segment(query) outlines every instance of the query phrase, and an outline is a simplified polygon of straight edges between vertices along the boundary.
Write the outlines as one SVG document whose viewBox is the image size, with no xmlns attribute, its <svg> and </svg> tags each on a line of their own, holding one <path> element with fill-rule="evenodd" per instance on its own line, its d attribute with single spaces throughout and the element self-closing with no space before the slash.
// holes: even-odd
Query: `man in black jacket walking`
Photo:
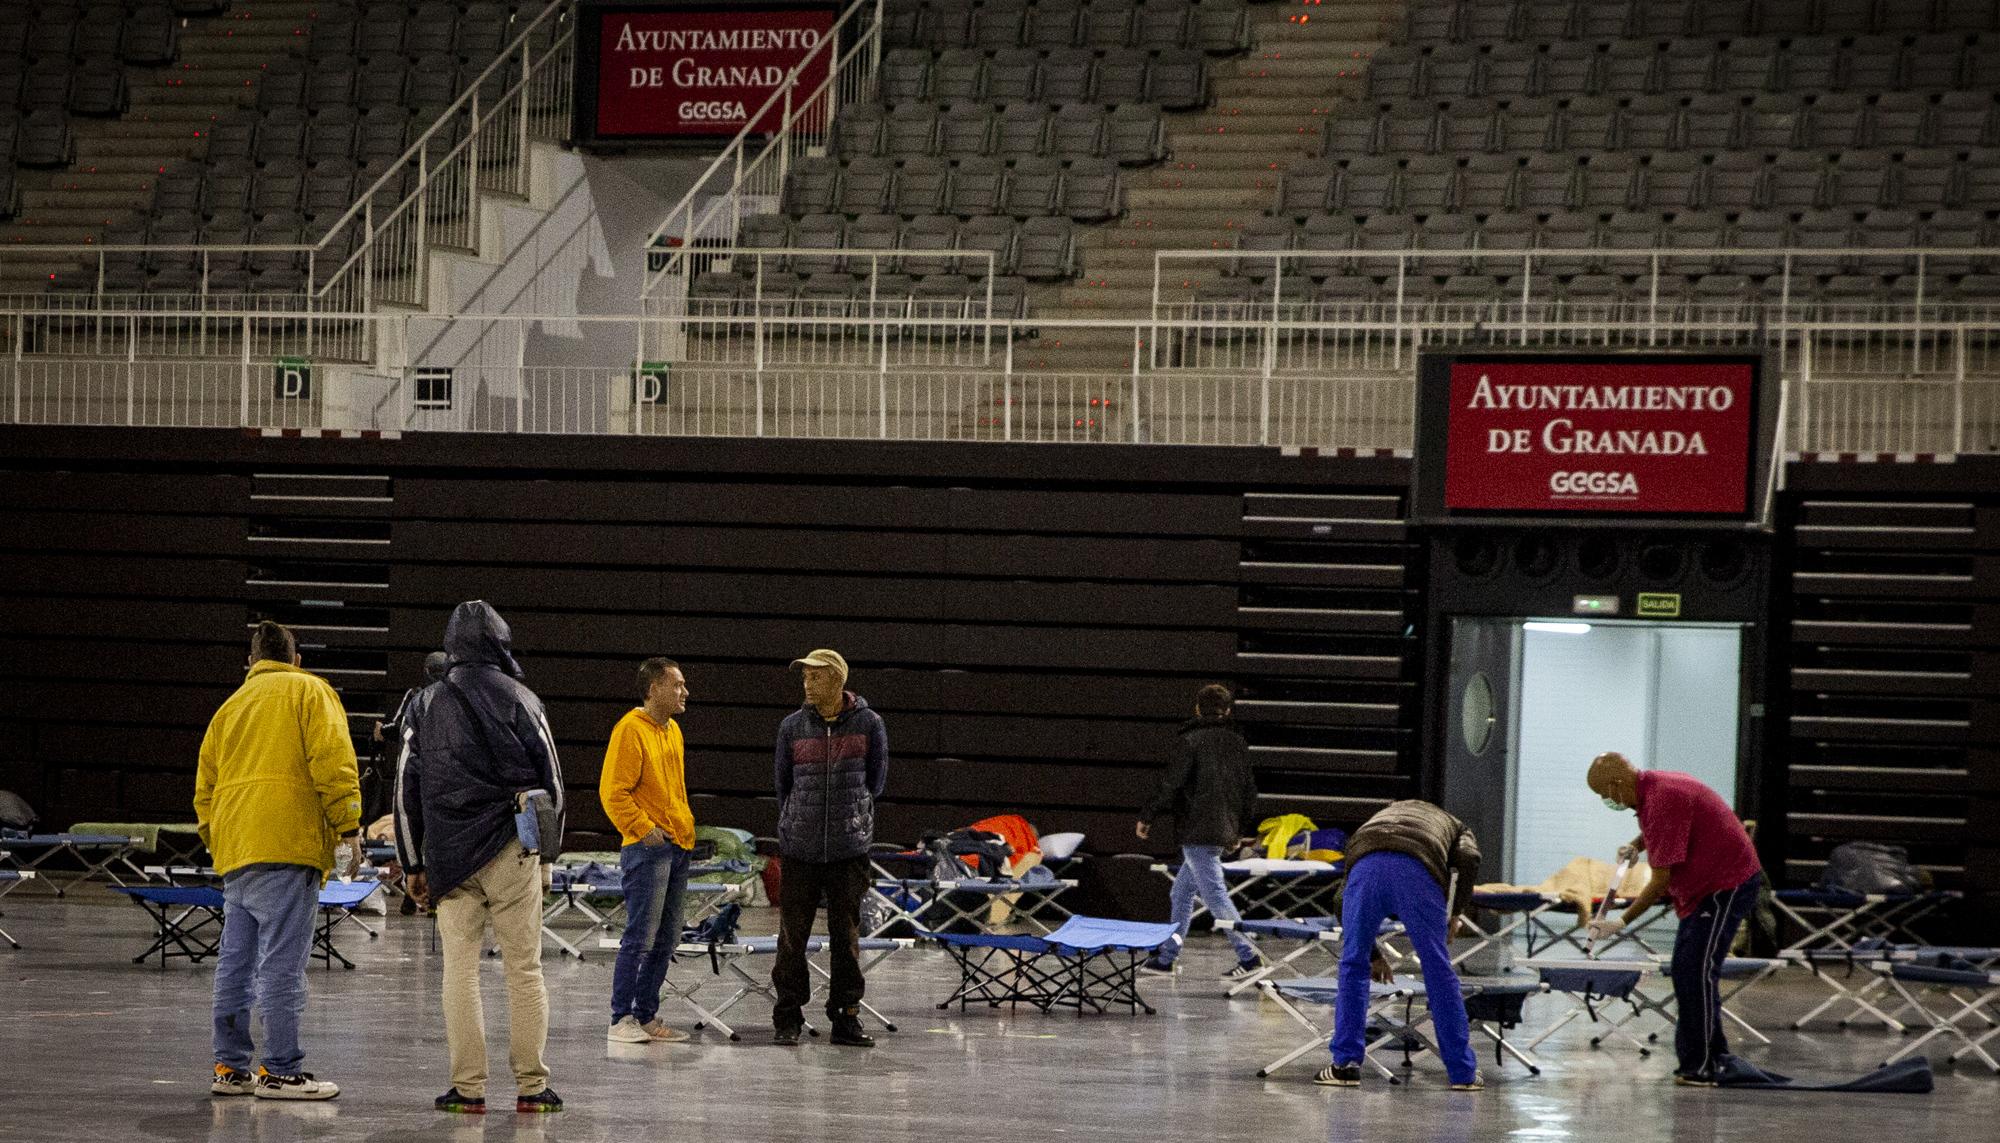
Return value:
<svg viewBox="0 0 2000 1143">
<path fill-rule="evenodd" d="M 1182 725 L 1178 745 L 1156 795 L 1142 813 L 1135 832 L 1140 839 L 1148 839 L 1154 820 L 1171 812 L 1177 819 L 1183 859 L 1172 888 L 1172 921 L 1179 927 L 1176 940 L 1150 958 L 1142 968 L 1150 972 L 1170 973 L 1186 939 L 1197 895 L 1216 921 L 1236 921 L 1240 916 L 1229 896 L 1221 864 L 1224 851 L 1239 844 L 1254 813 L 1257 792 L 1245 742 L 1230 717 L 1234 695 L 1220 684 L 1202 687 L 1196 697 L 1196 718 Z M 1228 932 L 1239 964 L 1224 974 L 1226 979 L 1241 979 L 1258 970 L 1262 960 L 1254 943 L 1234 928 Z"/>
<path fill-rule="evenodd" d="M 838 652 L 820 648 L 791 664 L 802 669 L 806 702 L 782 722 L 777 736 L 774 777 L 779 804 L 780 882 L 780 935 L 773 968 L 775 1044 L 798 1044 L 811 987 L 806 958 L 812 923 L 821 900 L 825 900 L 832 976 L 827 1006 L 833 1044 L 866 1047 L 874 1045 L 858 1020 L 865 984 L 859 958 L 859 907 L 870 882 L 869 848 L 873 840 L 875 802 L 885 788 L 888 768 L 887 734 L 881 717 L 859 696 L 847 691 L 848 664 Z"/>
<path fill-rule="evenodd" d="M 564 787 L 552 737 L 540 699 L 518 680 L 524 674 L 512 656 L 509 626 L 484 600 L 459 604 L 445 628 L 448 673 L 427 690 L 421 717 L 411 725 L 399 796 L 397 844 L 412 895 L 435 910 L 444 959 L 443 1002 L 453 1087 L 434 1102 L 439 1111 L 484 1112 L 487 1074 L 483 1016 L 478 979 L 483 934 L 489 918 L 502 956 L 508 988 L 511 1065 L 517 1087 L 518 1112 L 559 1111 L 563 1103 L 548 1085 L 549 1071 L 544 1061 L 549 1006 L 541 968 L 541 856 L 524 850 L 516 825 L 517 798 L 527 791 L 545 791 L 561 816 Z M 559 836 L 540 838 L 541 847 L 552 855 L 560 851 Z"/>
</svg>

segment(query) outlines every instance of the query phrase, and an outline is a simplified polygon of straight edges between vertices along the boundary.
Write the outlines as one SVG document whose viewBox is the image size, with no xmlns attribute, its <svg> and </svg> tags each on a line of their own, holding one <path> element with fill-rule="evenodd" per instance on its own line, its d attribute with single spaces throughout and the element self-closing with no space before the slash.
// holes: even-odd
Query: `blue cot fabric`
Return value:
<svg viewBox="0 0 2000 1143">
<path fill-rule="evenodd" d="M 366 881 L 345 882 L 339 881 L 329 881 L 319 890 L 316 901 L 319 906 L 324 907 L 352 909 L 381 889 L 380 882 Z"/>
<path fill-rule="evenodd" d="M 114 887 L 112 891 L 121 893 L 159 905 L 222 908 L 226 905 L 226 899 L 222 891 L 211 887 Z"/>
<path fill-rule="evenodd" d="M 1447 907 L 1443 888 L 1422 860 L 1393 850 L 1380 850 L 1355 861 L 1348 872 L 1341 925 L 1346 933 L 1374 933 L 1390 915 L 1401 921 L 1422 967 L 1439 1055 L 1451 1083 L 1469 1083 L 1476 1074 L 1476 1059 L 1470 1044 L 1469 1020 L 1456 973 L 1451 966 L 1447 938 Z M 1329 1046 L 1336 1064 L 1359 1064 L 1363 1058 L 1373 941 L 1351 940 L 1344 942 L 1339 972 L 1339 999 L 1335 1006 L 1335 1030 Z"/>
<path fill-rule="evenodd" d="M 1525 911 L 1540 907 L 1546 900 L 1539 892 L 1474 892 L 1472 899 L 1474 905 L 1499 912 L 1510 912 Z"/>
<path fill-rule="evenodd" d="M 681 931 L 691 852 L 669 842 L 655 848 L 636 843 L 622 847 L 620 855 L 623 894 L 627 905 L 627 924 L 622 935 L 613 973 L 611 1008 L 612 1024 L 629 1014 L 644 1024 L 656 1019 L 661 993 Z"/>
<path fill-rule="evenodd" d="M 1161 964 L 1170 965 L 1177 959 L 1188 933 L 1197 895 L 1216 921 L 1240 921 L 1240 915 L 1228 893 L 1223 874 L 1220 847 L 1211 845 L 1183 845 L 1182 863 L 1175 877 L 1171 892 L 1171 922 L 1176 930 L 1173 942 L 1161 949 L 1158 959 Z M 1257 960 L 1257 948 L 1244 933 L 1232 929 L 1227 933 L 1239 963 Z"/>
<path fill-rule="evenodd" d="M 1090 953 L 1114 950 L 1155 951 L 1175 938 L 1176 928 L 1170 923 L 1135 922 L 1079 916 L 1073 916 L 1046 938 L 1046 943 L 1054 949 Z"/>
<path fill-rule="evenodd" d="M 299 1025 L 306 1001 L 306 972 L 319 896 L 320 872 L 300 865 L 252 865 L 232 873 L 224 881 L 224 923 L 213 993 L 213 1043 L 216 1062 L 247 1071 L 252 1063 L 251 1011 L 253 996 L 263 1021 L 264 1041 L 260 1063 L 273 1074 L 290 1075 L 300 1072 L 304 1055 L 299 1043 Z"/>
<path fill-rule="evenodd" d="M 1051 941 L 1035 936 L 1004 935 L 975 933 L 954 933 L 920 930 L 918 935 L 925 939 L 960 947 L 1001 949 L 1010 951 L 1039 954 L 1051 951 Z"/>
<path fill-rule="evenodd" d="M 1269 919 L 1265 920 L 1238 920 L 1235 927 L 1245 932 L 1284 939 L 1303 940 L 1317 940 L 1324 933 L 1334 928 L 1333 918 L 1303 918 L 1294 920 Z"/>
<path fill-rule="evenodd" d="M 1982 990 L 2000 986 L 1994 982 L 1990 973 L 1985 970 L 1917 964 L 1895 964 L 1890 971 L 1898 979 L 1914 982 L 1943 985 Z"/>
</svg>

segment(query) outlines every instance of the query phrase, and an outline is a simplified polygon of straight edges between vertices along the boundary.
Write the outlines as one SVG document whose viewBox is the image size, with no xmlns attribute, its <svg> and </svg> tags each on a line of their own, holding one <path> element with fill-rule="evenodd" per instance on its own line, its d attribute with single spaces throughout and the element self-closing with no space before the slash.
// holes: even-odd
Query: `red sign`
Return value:
<svg viewBox="0 0 2000 1143">
<path fill-rule="evenodd" d="M 1678 513 L 1741 515 L 1747 512 L 1756 410 L 1752 365 L 1738 362 L 1682 362 L 1674 363 L 1458 361 L 1450 367 L 1444 498 L 1445 509 L 1545 512 Z"/>
<path fill-rule="evenodd" d="M 808 110 L 803 104 L 829 77 L 837 46 L 828 43 L 836 13 L 826 8 L 674 7 L 648 10 L 603 10 L 597 38 L 594 135 L 599 138 L 691 138 L 736 135 L 783 86 L 792 69 L 805 62 L 795 94 L 795 117 Z M 756 119 L 755 131 L 768 134 L 779 130 L 786 110 L 782 98 Z"/>
</svg>

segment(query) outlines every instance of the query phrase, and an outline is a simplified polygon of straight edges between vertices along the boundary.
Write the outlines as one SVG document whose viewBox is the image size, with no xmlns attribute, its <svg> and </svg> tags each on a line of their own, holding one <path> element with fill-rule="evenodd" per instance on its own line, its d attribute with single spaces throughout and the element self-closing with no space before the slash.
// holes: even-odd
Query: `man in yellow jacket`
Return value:
<svg viewBox="0 0 2000 1143">
<path fill-rule="evenodd" d="M 680 934 L 695 826 L 686 791 L 683 736 L 673 716 L 684 712 L 689 694 L 684 674 L 673 660 L 655 657 L 639 665 L 637 683 L 642 705 L 628 712 L 612 730 L 600 779 L 600 798 L 607 815 L 622 835 L 620 866 L 628 919 L 613 972 L 611 1025 L 606 1038 L 615 1043 L 682 1042 L 689 1034 L 668 1026 L 658 1015 L 661 992 Z"/>
<path fill-rule="evenodd" d="M 338 842 L 346 876 L 357 866 L 361 805 L 357 766 L 345 712 L 331 685 L 300 668 L 295 638 L 287 628 L 266 620 L 254 630 L 247 679 L 212 718 L 200 749 L 194 806 L 201 835 L 225 888 L 224 926 L 214 985 L 214 1095 L 317 1101 L 338 1095 L 339 1086 L 304 1072 L 298 1032 L 319 889 L 335 863 Z M 265 1035 L 260 1065 L 252 1076 L 251 1006 L 253 995 L 263 1019 Z"/>
</svg>

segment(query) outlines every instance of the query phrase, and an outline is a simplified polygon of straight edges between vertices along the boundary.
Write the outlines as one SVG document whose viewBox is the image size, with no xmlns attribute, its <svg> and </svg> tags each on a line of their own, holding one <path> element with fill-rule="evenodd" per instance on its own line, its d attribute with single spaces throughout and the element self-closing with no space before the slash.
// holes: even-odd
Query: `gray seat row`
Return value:
<svg viewBox="0 0 2000 1143">
<path fill-rule="evenodd" d="M 1312 160 L 1294 164 L 1282 173 L 1274 215 L 1291 219 L 1326 210 L 1423 214 L 1456 212 L 1593 210 L 1602 213 L 1631 209 L 1843 209 L 1854 211 L 1896 207 L 1922 212 L 1959 208 L 2000 209 L 2000 150 L 1982 149 L 1962 155 L 1947 151 L 1891 152 L 1858 150 L 1837 152 L 1785 151 L 1770 158 L 1752 152 L 1723 152 L 1706 160 L 1690 154 L 1656 154 L 1644 158 L 1628 154 L 1535 154 L 1522 159 L 1501 155 L 1474 155 L 1462 161 L 1443 155 L 1410 158 L 1365 157 L 1339 162 Z"/>
<path fill-rule="evenodd" d="M 1010 104 L 996 111 L 987 105 L 906 103 L 893 106 L 862 104 L 845 107 L 834 123 L 834 150 L 843 158 L 889 157 L 907 159 L 941 154 L 956 159 L 990 155 L 1011 159 L 1053 155 L 1068 159 L 1108 158 L 1125 166 L 1157 162 L 1165 155 L 1165 125 L 1160 108 L 1150 104 L 1127 105 L 1112 109 L 1090 104 L 1075 104 L 1052 108 L 1038 104 Z"/>
<path fill-rule="evenodd" d="M 926 49 L 905 47 L 884 55 L 879 82 L 880 97 L 884 102 L 1029 99 L 1058 104 L 1093 102 L 1105 104 L 1154 103 L 1173 111 L 1198 107 L 1208 100 L 1207 58 L 1197 51 L 1171 51 L 1153 54 L 1140 49 L 1115 49 L 1100 55 L 1086 48 L 1057 49 L 1045 55 L 1028 49 L 1013 49 L 991 59 L 976 49 L 953 50 L 935 57 Z"/>
<path fill-rule="evenodd" d="M 1005 215 L 1021 218 L 1058 214 L 1083 222 L 1106 221 L 1122 213 L 1122 188 L 1119 167 L 1109 160 L 1080 159 L 1065 167 L 1052 158 L 1028 158 L 1010 167 L 998 159 L 969 159 L 954 165 L 939 159 L 912 159 L 900 165 L 888 159 L 857 159 L 842 165 L 838 160 L 813 158 L 797 162 L 788 174 L 781 198 L 780 210 L 794 217 L 817 214 L 872 215 L 877 214 L 920 215 L 946 212 L 962 216 Z"/>
<path fill-rule="evenodd" d="M 1101 48 L 1134 47 L 1155 50 L 1190 48 L 1216 54 L 1231 54 L 1249 47 L 1247 13 L 1242 0 L 1151 0 L 1139 5 L 1130 0 L 1042 0 L 1031 5 L 1025 0 L 989 0 L 976 8 L 969 0 L 934 0 L 930 3 L 890 2 L 884 12 L 884 42 L 890 45 L 946 50 L 959 47 L 978 47 L 993 50 L 1020 46 L 1047 49 L 1080 46 Z"/>
<path fill-rule="evenodd" d="M 1563 41 L 1540 48 L 1527 44 L 1442 45 L 1421 52 L 1392 48 L 1373 57 L 1367 71 L 1369 98 L 1378 102 L 1425 97 L 1631 95 L 1649 93 L 1864 90 L 1939 90 L 1993 86 L 2000 81 L 2000 36 L 1989 34 L 1970 41 L 1963 35 L 1940 33 L 1909 37 L 1863 37 L 1845 42 L 1828 37 L 1789 40 L 1751 39 L 1731 42 L 1626 40 L 1606 45 Z"/>
<path fill-rule="evenodd" d="M 1462 0 L 1409 5 L 1403 29 L 1403 41 L 1414 43 L 1522 40 L 1661 38 L 1683 35 L 1853 35 L 1873 32 L 1984 31 L 2000 28 L 2000 14 L 1993 0 Z"/>
<path fill-rule="evenodd" d="M 1810 100 L 1794 95 L 1676 97 L 1652 94 L 1623 100 L 1601 95 L 1561 101 L 1541 96 L 1507 101 L 1455 100 L 1447 105 L 1401 105 L 1372 114 L 1338 113 L 1325 120 L 1321 154 L 1337 158 L 1361 154 L 1400 154 L 1624 150 L 1631 151 L 1878 147 L 1899 150 L 1929 147 L 1961 149 L 2000 144 L 2000 103 L 1991 91 L 1950 91 L 1936 95 L 1892 92 L 1873 97 L 1853 92 L 1831 92 Z"/>
</svg>

